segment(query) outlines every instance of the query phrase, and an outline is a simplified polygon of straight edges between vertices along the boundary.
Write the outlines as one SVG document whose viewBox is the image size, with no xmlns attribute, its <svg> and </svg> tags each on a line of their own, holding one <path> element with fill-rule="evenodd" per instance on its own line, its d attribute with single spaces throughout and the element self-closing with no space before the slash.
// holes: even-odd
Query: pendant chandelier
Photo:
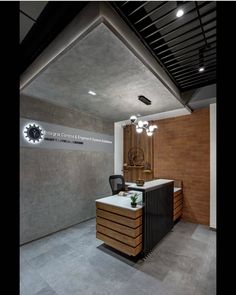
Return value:
<svg viewBox="0 0 236 295">
<path fill-rule="evenodd" d="M 134 115 L 133 114 L 130 118 L 131 125 L 132 124 L 136 126 L 136 132 L 139 133 L 143 133 L 141 132 L 146 131 L 146 133 L 148 136 L 152 136 L 154 132 L 158 129 L 157 125 L 149 125 L 149 123 L 148 121 L 144 121 L 138 120 L 138 118 Z"/>
</svg>

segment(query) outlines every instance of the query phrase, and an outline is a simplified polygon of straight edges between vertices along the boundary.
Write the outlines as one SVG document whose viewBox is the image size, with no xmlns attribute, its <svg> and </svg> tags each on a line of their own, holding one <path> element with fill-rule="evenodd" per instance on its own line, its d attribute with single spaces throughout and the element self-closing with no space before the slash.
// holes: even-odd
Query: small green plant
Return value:
<svg viewBox="0 0 236 295">
<path fill-rule="evenodd" d="M 131 205 L 137 204 L 136 203 L 136 202 L 138 198 L 138 194 L 136 193 L 130 197 L 131 199 Z"/>
</svg>

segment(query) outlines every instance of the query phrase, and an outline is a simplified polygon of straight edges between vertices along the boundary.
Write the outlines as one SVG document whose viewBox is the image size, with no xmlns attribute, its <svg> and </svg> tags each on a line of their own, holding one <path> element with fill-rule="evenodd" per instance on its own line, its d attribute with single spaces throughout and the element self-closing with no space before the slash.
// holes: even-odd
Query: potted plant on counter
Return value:
<svg viewBox="0 0 236 295">
<path fill-rule="evenodd" d="M 136 193 L 130 197 L 131 199 L 131 205 L 134 209 L 137 205 L 137 201 L 136 203 L 138 196 L 138 194 Z"/>
</svg>

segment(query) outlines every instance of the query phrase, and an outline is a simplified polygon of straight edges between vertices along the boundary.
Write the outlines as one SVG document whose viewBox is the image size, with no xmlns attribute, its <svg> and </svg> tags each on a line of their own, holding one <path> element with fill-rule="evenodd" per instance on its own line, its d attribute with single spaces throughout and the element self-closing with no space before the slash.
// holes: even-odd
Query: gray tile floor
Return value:
<svg viewBox="0 0 236 295">
<path fill-rule="evenodd" d="M 175 225 L 172 231 L 156 246 L 154 250 L 146 259 L 136 261 L 111 249 L 95 237 L 96 226 L 94 218 L 75 226 L 22 246 L 20 250 L 20 295 L 94 295 L 104 295 L 108 294 L 118 295 L 147 294 L 170 295 L 216 295 L 216 232 L 209 230 L 206 226 L 189 223 L 181 221 Z"/>
</svg>

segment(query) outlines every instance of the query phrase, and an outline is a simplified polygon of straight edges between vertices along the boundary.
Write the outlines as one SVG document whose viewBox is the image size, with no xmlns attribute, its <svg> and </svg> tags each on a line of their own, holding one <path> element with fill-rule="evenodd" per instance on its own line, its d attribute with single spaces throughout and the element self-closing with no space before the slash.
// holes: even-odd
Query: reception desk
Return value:
<svg viewBox="0 0 236 295">
<path fill-rule="evenodd" d="M 139 194 L 139 203 L 136 208 L 132 208 L 130 204 L 130 197 L 116 195 L 96 200 L 96 216 L 97 226 L 96 237 L 112 247 L 131 256 L 135 256 L 140 253 L 144 256 L 148 254 L 163 237 L 170 231 L 173 226 L 173 203 L 174 181 L 166 179 L 160 179 L 147 182 L 142 187 L 138 186 L 134 183 L 127 183 L 132 194 L 136 192 Z"/>
</svg>

